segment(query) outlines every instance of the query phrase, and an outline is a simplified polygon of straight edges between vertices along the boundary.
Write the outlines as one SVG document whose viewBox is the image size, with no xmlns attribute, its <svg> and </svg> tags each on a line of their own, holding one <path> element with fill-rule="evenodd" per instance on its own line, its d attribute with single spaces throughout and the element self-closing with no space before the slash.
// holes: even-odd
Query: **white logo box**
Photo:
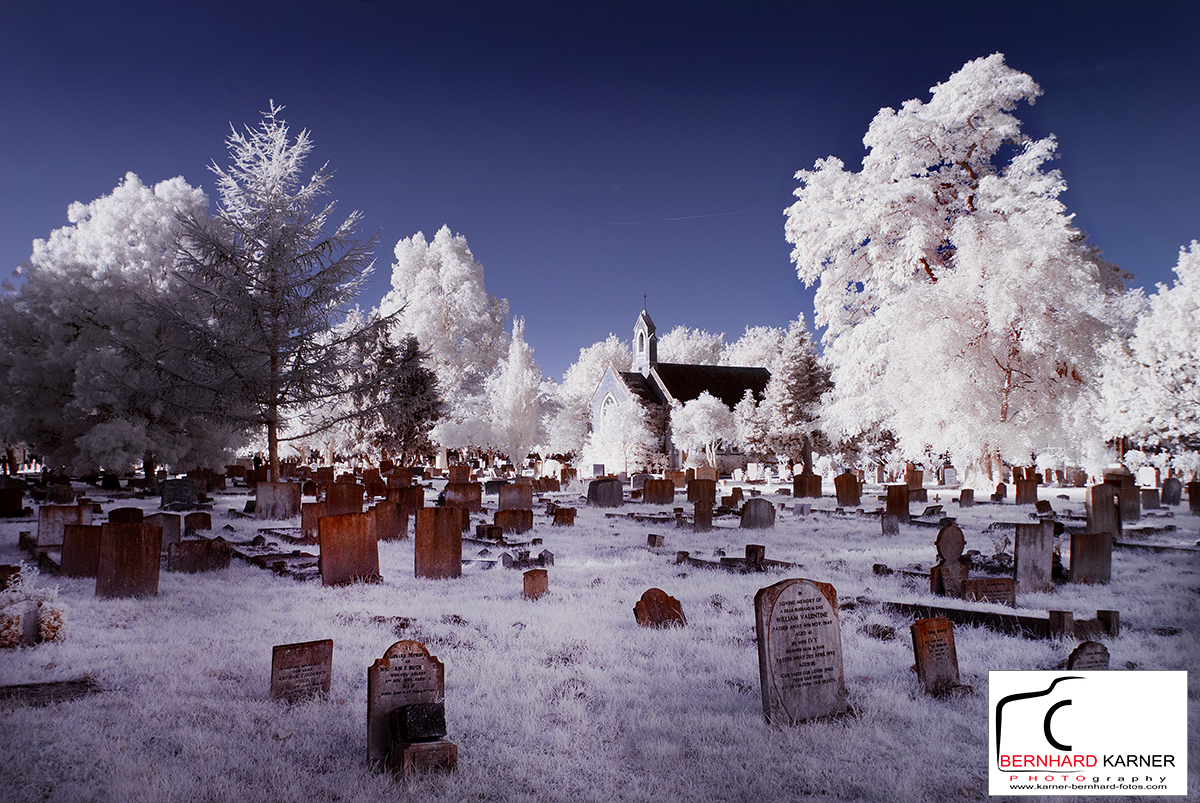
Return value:
<svg viewBox="0 0 1200 803">
<path fill-rule="evenodd" d="M 1072 671 L 989 671 L 989 794 L 994 795 L 1187 795 L 1187 671 Z"/>
</svg>

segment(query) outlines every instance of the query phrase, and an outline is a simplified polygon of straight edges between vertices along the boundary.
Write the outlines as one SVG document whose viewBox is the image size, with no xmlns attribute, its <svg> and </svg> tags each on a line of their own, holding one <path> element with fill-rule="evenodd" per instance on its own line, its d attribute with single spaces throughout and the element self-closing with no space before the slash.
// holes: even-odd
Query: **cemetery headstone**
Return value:
<svg viewBox="0 0 1200 803">
<path fill-rule="evenodd" d="M 643 487 L 643 502 L 648 504 L 665 505 L 674 504 L 675 484 L 671 479 L 647 479 Z"/>
<path fill-rule="evenodd" d="M 821 480 L 821 476 L 814 473 L 802 473 L 793 477 L 793 498 L 821 498 L 822 493 Z"/>
<path fill-rule="evenodd" d="M 60 566 L 60 573 L 66 577 L 96 577 L 98 569 L 101 531 L 102 525 L 89 525 L 67 524 L 64 528 L 64 534 Z"/>
<path fill-rule="evenodd" d="M 665 478 L 671 481 L 676 489 L 686 489 L 686 472 L 682 471 L 667 471 L 665 474 Z"/>
<path fill-rule="evenodd" d="M 960 598 L 965 595 L 965 584 L 968 574 L 968 566 L 963 563 L 961 559 L 965 545 L 965 538 L 960 528 L 954 524 L 948 524 L 939 530 L 935 543 L 939 560 L 931 569 L 930 575 L 931 583 L 931 593 Z"/>
<path fill-rule="evenodd" d="M 695 478 L 701 480 L 710 480 L 714 482 L 717 482 L 719 478 L 717 468 L 710 466 L 700 466 L 695 469 Z"/>
<path fill-rule="evenodd" d="M 458 484 L 467 483 L 471 482 L 471 469 L 469 465 L 450 465 L 447 472 L 448 482 Z"/>
<path fill-rule="evenodd" d="M 997 484 L 994 496 L 997 502 L 1008 498 L 1008 486 L 1002 482 Z"/>
<path fill-rule="evenodd" d="M 952 466 L 945 466 L 943 469 L 943 476 L 942 483 L 944 486 L 955 487 L 958 483 L 956 469 Z"/>
<path fill-rule="evenodd" d="M 899 535 L 900 529 L 900 516 L 896 514 L 884 512 L 880 517 L 881 523 L 881 529 L 882 535 L 889 536 Z"/>
<path fill-rule="evenodd" d="M 839 715 L 846 711 L 846 697 L 836 591 L 831 585 L 804 579 L 788 579 L 759 590 L 755 597 L 756 628 L 764 715 L 767 722 L 774 724 L 793 724 L 815 718 Z"/>
<path fill-rule="evenodd" d="M 615 507 L 623 505 L 623 486 L 618 478 L 599 478 L 591 481 L 588 486 L 587 496 L 588 504 L 592 506 L 607 507 Z"/>
<path fill-rule="evenodd" d="M 64 484 L 50 483 L 47 488 L 46 502 L 49 504 L 60 505 L 73 505 L 76 501 L 76 494 L 70 484 Z"/>
<path fill-rule="evenodd" d="M 321 640 L 273 646 L 270 686 L 270 698 L 296 702 L 317 695 L 329 693 L 331 687 L 333 639 Z"/>
<path fill-rule="evenodd" d="M 905 479 L 905 483 L 910 490 L 920 490 L 923 486 L 923 471 L 915 468 L 914 464 L 910 463 L 906 466 Z"/>
<path fill-rule="evenodd" d="M 1153 466 L 1141 466 L 1137 472 L 1137 484 L 1142 487 L 1147 488 L 1158 488 L 1160 475 L 1159 469 Z"/>
<path fill-rule="evenodd" d="M 687 501 L 692 502 L 703 500 L 715 505 L 716 501 L 716 480 L 698 478 L 689 482 L 687 486 Z"/>
<path fill-rule="evenodd" d="M 909 503 L 910 499 L 909 486 L 902 484 L 886 485 L 886 493 L 885 514 L 896 516 L 901 523 L 908 523 L 910 519 Z"/>
<path fill-rule="evenodd" d="M 1041 516 L 1053 514 L 1053 507 L 1049 500 L 1037 500 L 1035 504 L 1035 511 L 1037 515 Z"/>
<path fill-rule="evenodd" d="M 744 529 L 766 529 L 773 528 L 775 523 L 775 512 L 774 507 L 769 500 L 761 497 L 755 497 L 746 501 L 743 507 L 741 518 L 740 527 Z"/>
<path fill-rule="evenodd" d="M 168 551 L 167 570 L 172 572 L 191 573 L 198 573 L 223 570 L 229 568 L 232 554 L 232 547 L 222 538 L 178 541 L 169 546 Z"/>
<path fill-rule="evenodd" d="M 952 622 L 943 617 L 917 619 L 911 627 L 911 633 L 919 683 L 927 693 L 939 696 L 963 691 L 960 681 Z"/>
<path fill-rule="evenodd" d="M 327 506 L 325 502 L 303 502 L 300 509 L 301 517 L 301 538 L 304 543 L 319 543 L 319 519 L 327 515 Z"/>
<path fill-rule="evenodd" d="M 1036 481 L 1031 479 L 1015 480 L 1016 491 L 1015 504 L 1019 505 L 1034 504 L 1038 501 L 1037 494 L 1038 485 Z"/>
<path fill-rule="evenodd" d="M 195 508 L 198 504 L 198 490 L 194 480 L 187 478 L 166 479 L 160 483 L 161 501 L 160 507 L 164 510 L 172 511 L 189 510 Z"/>
<path fill-rule="evenodd" d="M 1152 488 L 1141 488 L 1141 507 L 1146 510 L 1156 510 L 1160 509 L 1160 493 L 1158 487 Z"/>
<path fill-rule="evenodd" d="M 527 532 L 533 529 L 533 511 L 524 509 L 498 510 L 494 515 L 494 525 L 500 527 L 505 534 L 517 534 Z"/>
<path fill-rule="evenodd" d="M 394 487 L 389 490 L 388 499 L 399 504 L 406 513 L 414 514 L 416 510 L 423 508 L 425 501 L 425 488 L 421 486 Z"/>
<path fill-rule="evenodd" d="M 170 544 L 179 542 L 182 536 L 182 516 L 174 513 L 156 513 L 144 517 L 142 522 L 163 528 L 163 552 L 169 551 Z"/>
<path fill-rule="evenodd" d="M 849 471 L 834 478 L 835 491 L 838 505 L 846 507 L 858 507 L 861 503 L 861 487 L 857 477 Z"/>
<path fill-rule="evenodd" d="M 197 511 L 185 515 L 183 521 L 185 531 L 190 530 L 212 530 L 211 513 L 206 511 Z"/>
<path fill-rule="evenodd" d="M 604 464 L 593 464 L 592 469 L 592 476 L 595 478 L 599 478 L 605 476 L 605 468 Z"/>
<path fill-rule="evenodd" d="M 50 548 L 60 548 L 63 542 L 64 528 L 66 524 L 90 525 L 92 520 L 92 508 L 91 504 L 71 505 L 53 505 L 47 504 L 39 506 L 38 515 L 37 544 L 38 549 Z"/>
<path fill-rule="evenodd" d="M 969 578 L 964 582 L 965 598 L 970 601 L 989 602 L 1015 607 L 1016 596 L 1014 579 L 1010 577 L 983 577 L 979 578 Z"/>
<path fill-rule="evenodd" d="M 1162 483 L 1161 504 L 1169 506 L 1177 505 L 1181 503 L 1183 486 L 1182 482 L 1176 477 L 1169 477 Z"/>
<path fill-rule="evenodd" d="M 359 514 L 363 512 L 364 494 L 365 488 L 355 482 L 334 482 L 323 486 L 325 497 L 325 516 L 335 516 L 351 514 Z"/>
<path fill-rule="evenodd" d="M 1188 483 L 1186 487 L 1189 499 L 1189 511 L 1193 514 L 1200 514 L 1200 482 L 1193 481 Z"/>
<path fill-rule="evenodd" d="M 1120 519 L 1122 525 L 1139 521 L 1141 514 L 1141 507 L 1140 502 L 1141 494 L 1140 489 L 1133 485 L 1117 488 Z"/>
<path fill-rule="evenodd" d="M 663 547 L 665 544 L 665 536 L 658 534 L 648 534 L 647 539 L 647 547 Z"/>
<path fill-rule="evenodd" d="M 1115 537 L 1120 535 L 1121 528 L 1117 500 L 1117 487 L 1108 483 L 1094 485 L 1088 489 L 1085 501 L 1087 528 L 1088 532 L 1104 532 L 1109 533 Z"/>
<path fill-rule="evenodd" d="M 374 525 L 374 517 L 365 512 L 322 517 L 318 523 L 320 550 L 319 566 L 323 586 L 335 586 L 361 582 L 375 582 L 381 579 L 378 554 L 378 542 Z"/>
<path fill-rule="evenodd" d="M 1110 533 L 1071 533 L 1070 576 L 1071 582 L 1088 584 L 1109 582 L 1111 578 L 1112 554 L 1114 539 Z"/>
<path fill-rule="evenodd" d="M 499 510 L 532 510 L 533 502 L 533 490 L 531 485 L 510 484 L 498 489 L 498 500 Z"/>
<path fill-rule="evenodd" d="M 303 485 L 297 482 L 259 482 L 255 490 L 255 517 L 259 520 L 288 520 L 300 514 Z"/>
<path fill-rule="evenodd" d="M 544 569 L 531 569 L 523 573 L 523 595 L 526 599 L 535 600 L 539 598 L 548 592 L 548 570 Z"/>
<path fill-rule="evenodd" d="M 713 502 L 709 500 L 696 500 L 693 504 L 694 508 L 693 521 L 694 532 L 708 532 L 712 530 L 713 514 Z"/>
<path fill-rule="evenodd" d="M 1054 540 L 1054 526 L 1052 522 L 1044 522 L 1036 524 L 1017 524 L 1015 528 L 1014 547 L 1015 582 L 1017 591 L 1022 594 L 1041 591 L 1048 591 L 1052 589 L 1052 567 Z"/>
<path fill-rule="evenodd" d="M 97 566 L 96 596 L 106 598 L 152 596 L 158 594 L 162 532 L 161 528 L 143 523 L 121 524 L 103 523 L 101 533 Z"/>
<path fill-rule="evenodd" d="M 974 506 L 974 489 L 964 488 L 960 490 L 959 501 L 960 508 L 969 508 Z"/>
<path fill-rule="evenodd" d="M 1073 650 L 1067 660 L 1067 669 L 1073 671 L 1095 671 L 1102 670 L 1107 671 L 1109 667 L 1110 657 L 1108 650 L 1103 644 L 1092 641 L 1084 641 Z"/>
<path fill-rule="evenodd" d="M 108 515 L 108 521 L 115 524 L 140 523 L 144 520 L 144 513 L 141 508 L 133 507 L 123 507 L 111 510 Z"/>
<path fill-rule="evenodd" d="M 552 526 L 573 526 L 575 517 L 576 509 L 574 508 L 555 507 L 553 514 L 553 519 Z"/>
<path fill-rule="evenodd" d="M 677 599 L 667 594 L 659 588 L 651 588 L 646 591 L 635 605 L 634 610 L 635 619 L 638 625 L 646 627 L 668 627 L 686 625 L 686 621 L 681 605 Z"/>
<path fill-rule="evenodd" d="M 462 556 L 462 520 L 464 513 L 463 509 L 450 507 L 421 508 L 416 514 L 414 554 L 414 576 L 435 579 L 455 578 L 461 576 Z"/>
<path fill-rule="evenodd" d="M 652 475 L 642 472 L 637 472 L 632 475 L 630 479 L 630 486 L 631 490 L 643 490 L 645 483 L 648 479 L 652 479 Z"/>
<path fill-rule="evenodd" d="M 457 748 L 445 738 L 445 686 L 444 665 L 420 642 L 409 640 L 395 643 L 368 670 L 368 735 L 367 756 L 370 763 L 382 762 L 394 770 L 406 774 L 429 769 L 454 769 L 457 765 Z"/>
<path fill-rule="evenodd" d="M 406 538 L 408 534 L 408 514 L 402 510 L 398 503 L 386 501 L 378 501 L 370 511 L 375 517 L 375 527 L 378 540 L 383 541 Z"/>
</svg>

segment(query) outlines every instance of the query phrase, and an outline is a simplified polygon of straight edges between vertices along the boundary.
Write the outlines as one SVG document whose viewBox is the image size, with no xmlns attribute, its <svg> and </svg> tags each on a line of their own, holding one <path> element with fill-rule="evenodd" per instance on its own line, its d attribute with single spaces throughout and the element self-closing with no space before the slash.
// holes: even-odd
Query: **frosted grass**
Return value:
<svg viewBox="0 0 1200 803">
<path fill-rule="evenodd" d="M 141 600 L 97 600 L 93 580 L 41 578 L 58 586 L 68 625 L 67 640 L 0 654 L 0 683 L 31 683 L 94 675 L 104 693 L 43 708 L 0 705 L 1 789 L 5 801 L 372 801 L 382 799 L 513 801 L 974 800 L 986 798 L 987 672 L 991 669 L 1052 669 L 1063 665 L 1074 642 L 1016 639 L 981 628 L 955 627 L 960 673 L 976 694 L 955 700 L 930 699 L 917 687 L 907 620 L 865 600 L 932 601 L 920 579 L 872 574 L 872 564 L 930 566 L 936 530 L 904 527 L 898 537 L 880 536 L 878 520 L 781 514 L 773 531 L 718 529 L 703 535 L 616 519 L 580 506 L 575 528 L 553 528 L 540 516 L 535 533 L 556 556 L 548 595 L 533 603 L 521 597 L 521 572 L 471 567 L 457 581 L 415 579 L 411 539 L 379 545 L 383 583 L 331 589 L 293 581 L 236 561 L 228 570 L 204 575 L 161 574 L 159 597 Z M 838 722 L 772 728 L 762 721 L 753 610 L 756 590 L 790 576 L 831 582 L 839 592 L 845 671 L 853 716 Z M 1122 634 L 1107 645 L 1114 669 L 1197 669 L 1197 566 L 1193 554 L 1116 551 L 1112 583 L 1098 586 L 1059 586 L 1051 593 L 1022 596 L 1020 613 L 1043 616 L 1048 608 L 1072 610 L 1078 620 L 1105 608 L 1120 610 Z M 365 763 L 366 669 L 393 641 L 422 640 L 446 666 L 447 727 L 460 752 L 458 773 L 405 780 L 373 771 Z M 330 696 L 290 706 L 268 699 L 272 645 L 325 638 L 335 640 Z M 675 565 L 676 549 L 713 561 L 716 549 L 740 557 L 747 542 L 765 544 L 768 558 L 804 564 L 800 569 L 744 576 Z M 653 585 L 680 599 L 689 622 L 685 628 L 655 631 L 635 626 L 631 607 Z M 1028 509 L 1006 505 L 969 508 L 958 517 L 969 548 L 991 554 L 994 535 L 982 530 L 991 521 L 1028 521 Z M 251 538 L 260 523 L 223 517 L 242 497 L 219 498 L 213 525 L 232 525 L 231 540 Z M 1200 520 L 1176 510 L 1178 532 L 1152 538 L 1161 543 L 1195 543 Z M 18 561 L 17 532 L 33 524 L 0 523 L 0 562 Z M 1056 509 L 1082 513 L 1082 495 L 1059 501 L 1048 491 Z M 895 628 L 896 638 L 884 641 L 867 634 L 873 624 Z M 648 533 L 665 535 L 665 548 L 645 548 Z M 1197 760 L 1189 756 L 1190 788 L 1197 793 Z M 1197 697 L 1196 672 L 1191 671 L 1189 709 Z M 1191 710 L 1189 737 L 1197 744 L 1197 718 Z M 986 604 L 955 602 L 959 606 L 998 610 Z"/>
</svg>

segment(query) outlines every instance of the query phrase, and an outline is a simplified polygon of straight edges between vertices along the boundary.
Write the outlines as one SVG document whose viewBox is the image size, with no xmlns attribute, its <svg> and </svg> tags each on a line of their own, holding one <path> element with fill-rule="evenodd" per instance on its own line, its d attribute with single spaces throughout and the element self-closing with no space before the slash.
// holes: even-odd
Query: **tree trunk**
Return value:
<svg viewBox="0 0 1200 803">
<path fill-rule="evenodd" d="M 279 482 L 280 466 L 278 446 L 278 434 L 277 407 L 272 404 L 267 424 L 268 448 L 269 482 Z"/>
<path fill-rule="evenodd" d="M 154 454 L 149 450 L 145 452 L 143 459 L 143 470 L 146 480 L 146 489 L 152 492 L 156 492 L 158 488 L 157 483 L 156 460 Z"/>
</svg>

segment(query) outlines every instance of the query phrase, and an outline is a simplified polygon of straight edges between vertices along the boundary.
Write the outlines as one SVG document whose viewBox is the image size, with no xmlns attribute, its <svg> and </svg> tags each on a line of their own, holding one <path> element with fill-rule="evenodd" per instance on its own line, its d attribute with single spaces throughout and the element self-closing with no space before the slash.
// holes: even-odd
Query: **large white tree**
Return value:
<svg viewBox="0 0 1200 803">
<path fill-rule="evenodd" d="M 562 381 L 553 388 L 553 409 L 548 417 L 547 426 L 548 447 L 553 451 L 564 454 L 577 453 L 582 449 L 587 436 L 592 398 L 607 368 L 611 366 L 618 371 L 627 371 L 630 367 L 631 352 L 629 343 L 610 333 L 606 339 L 580 349 L 578 358 L 563 375 Z"/>
<path fill-rule="evenodd" d="M 658 339 L 657 353 L 659 361 L 670 363 L 713 365 L 718 364 L 725 346 L 723 333 L 714 334 L 709 332 L 680 325 L 674 328 Z"/>
<path fill-rule="evenodd" d="M 703 455 L 710 466 L 716 466 L 716 448 L 723 443 L 735 443 L 738 437 L 737 417 L 721 400 L 703 391 L 698 397 L 682 404 L 673 403 L 670 415 L 671 436 L 674 444 L 680 451 Z"/>
<path fill-rule="evenodd" d="M 433 436 L 442 446 L 452 448 L 481 447 L 491 436 L 479 423 L 486 414 L 485 381 L 507 352 L 508 342 L 504 327 L 508 317 L 508 302 L 489 294 L 485 287 L 483 266 L 475 259 L 463 235 L 453 235 L 445 225 L 428 242 L 421 232 L 396 243 L 390 290 L 379 304 L 383 315 L 395 314 L 398 330 L 416 335 L 436 375 L 446 408 Z"/>
<path fill-rule="evenodd" d="M 486 394 L 489 401 L 489 412 L 492 423 L 492 445 L 495 451 L 507 456 L 518 469 L 524 465 L 526 458 L 545 433 L 542 426 L 544 404 L 541 370 L 533 360 L 533 350 L 524 340 L 524 319 L 514 319 L 508 354 L 500 363 L 486 382 Z"/>
<path fill-rule="evenodd" d="M 777 327 L 763 326 L 747 326 L 743 335 L 737 340 L 725 346 L 720 355 L 719 365 L 749 367 L 763 367 L 773 372 L 782 351 L 786 331 Z"/>
<path fill-rule="evenodd" d="M 324 406 L 325 401 L 358 388 L 345 386 L 351 344 L 360 339 L 371 339 L 387 321 L 374 317 L 355 329 L 329 336 L 349 311 L 371 269 L 373 240 L 361 241 L 354 236 L 361 217 L 355 212 L 327 232 L 335 203 L 325 201 L 331 174 L 324 166 L 306 180 L 302 171 L 313 146 L 306 130 L 293 137 L 274 103 L 258 127 L 232 132 L 227 141 L 231 159 L 229 168 L 213 165 L 220 200 L 212 216 L 185 216 L 174 273 L 203 308 L 202 315 L 161 303 L 155 307 L 167 336 L 154 364 L 164 383 L 174 382 L 184 387 L 201 410 L 217 410 L 265 430 L 272 478 L 279 477 L 279 435 L 292 417 Z M 301 429 L 320 429 L 337 421 L 305 421 Z M 183 370 L 178 369 L 180 353 L 191 357 Z M 250 405 L 244 418 L 239 406 Z"/>
<path fill-rule="evenodd" d="M 155 351 L 160 336 L 154 321 L 134 301 L 147 294 L 181 310 L 190 308 L 191 300 L 171 277 L 180 214 L 202 220 L 209 201 L 203 192 L 177 177 L 148 187 L 132 172 L 109 194 L 87 204 L 73 203 L 67 212 L 70 224 L 33 243 L 32 256 L 15 274 L 24 281 L 19 288 L 7 287 L 0 299 L 0 371 L 6 391 L 0 404 L 0 425 L 5 439 L 23 440 L 45 456 L 48 464 L 83 471 L 103 467 L 117 472 L 142 462 L 152 482 L 156 463 L 186 467 L 223 464 L 229 448 L 243 442 L 241 432 L 212 417 L 183 409 L 179 395 L 130 363 L 122 346 L 144 352 Z"/>
<path fill-rule="evenodd" d="M 1111 438 L 1127 436 L 1148 447 L 1164 447 L 1173 452 L 1200 451 L 1200 242 L 1193 240 L 1189 248 L 1181 248 L 1175 271 L 1176 278 L 1172 286 L 1158 284 L 1156 293 L 1148 298 L 1130 339 L 1110 349 L 1105 372 L 1104 396 L 1107 403 L 1105 434 Z"/>
<path fill-rule="evenodd" d="M 798 172 L 797 202 L 788 209 L 785 230 L 800 279 L 816 284 L 816 325 L 825 327 L 825 356 L 833 366 L 835 390 L 825 418 L 844 436 L 885 428 L 896 433 L 902 452 L 919 457 L 929 448 L 990 470 L 1001 458 L 1025 462 L 1033 452 L 1076 447 L 1089 436 L 1079 402 L 1098 375 L 1098 348 L 1106 330 L 1097 316 L 1105 293 L 1121 285 L 1114 270 L 1089 249 L 1058 198 L 1066 186 L 1058 171 L 1045 168 L 1056 148 L 1054 138 L 1028 140 L 1012 110 L 1022 101 L 1033 102 L 1041 90 L 1029 76 L 1011 69 L 1000 54 L 972 61 L 934 89 L 928 104 L 915 100 L 879 111 L 863 140 L 869 151 L 859 172 L 847 171 L 836 157 L 818 161 L 814 170 Z"/>
<path fill-rule="evenodd" d="M 831 389 L 829 370 L 820 360 L 802 314 L 790 324 L 781 344 L 781 352 L 776 361 L 759 410 L 766 448 L 779 456 L 802 463 L 806 472 L 812 472 L 812 450 L 817 437 L 823 396 Z"/>
</svg>

